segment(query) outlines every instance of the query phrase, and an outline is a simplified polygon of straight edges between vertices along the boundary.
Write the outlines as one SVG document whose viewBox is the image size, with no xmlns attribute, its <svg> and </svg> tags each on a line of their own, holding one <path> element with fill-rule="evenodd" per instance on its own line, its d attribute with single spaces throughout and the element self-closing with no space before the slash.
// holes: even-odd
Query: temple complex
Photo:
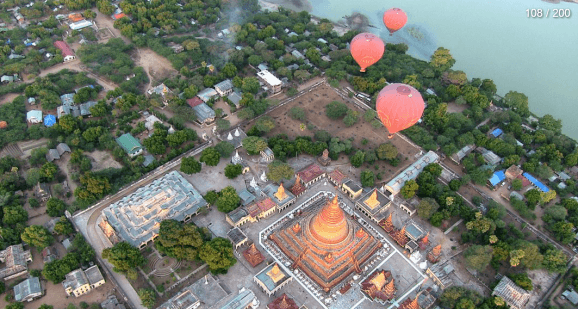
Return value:
<svg viewBox="0 0 578 309">
<path fill-rule="evenodd" d="M 369 276 L 366 280 L 361 283 L 363 293 L 364 293 L 372 300 L 384 303 L 394 298 L 395 294 L 397 290 L 391 272 L 382 270 L 378 270 Z"/>
<path fill-rule="evenodd" d="M 337 195 L 332 199 L 320 199 L 320 206 L 313 206 L 305 211 L 299 216 L 287 221 L 268 237 L 293 263 L 290 267 L 300 270 L 326 292 L 328 292 L 355 272 L 361 273 L 363 264 L 371 258 L 382 246 L 381 242 L 367 232 L 362 226 L 345 214 L 339 205 Z"/>
<path fill-rule="evenodd" d="M 273 185 L 275 184 L 270 184 L 265 187 L 261 193 L 261 195 L 270 197 L 268 198 L 273 201 L 276 206 L 277 211 L 280 212 L 291 205 L 295 202 L 296 198 L 290 191 L 288 193 L 285 189 L 282 182 L 279 186 Z"/>
<path fill-rule="evenodd" d="M 243 252 L 243 256 L 252 267 L 256 267 L 259 264 L 264 261 L 264 257 L 262 253 L 257 249 L 254 243 L 253 243 L 248 249 Z"/>
<path fill-rule="evenodd" d="M 438 263 L 441 257 L 441 245 L 438 245 L 432 249 L 427 255 L 427 260 L 431 262 L 432 263 Z"/>
</svg>

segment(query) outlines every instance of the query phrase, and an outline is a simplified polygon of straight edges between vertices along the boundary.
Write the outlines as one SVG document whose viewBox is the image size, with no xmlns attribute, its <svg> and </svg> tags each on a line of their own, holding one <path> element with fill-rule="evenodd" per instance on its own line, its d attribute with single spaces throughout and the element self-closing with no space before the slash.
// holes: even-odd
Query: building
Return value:
<svg viewBox="0 0 578 309">
<path fill-rule="evenodd" d="M 198 213 L 199 209 L 207 205 L 207 203 L 193 185 L 189 182 L 176 171 L 172 171 L 164 176 L 153 181 L 149 184 L 139 188 L 133 193 L 110 205 L 102 211 L 99 224 L 105 235 L 114 243 L 119 238 L 128 242 L 132 245 L 141 249 L 157 237 L 161 221 L 171 219 L 188 223 L 194 215 Z"/>
<path fill-rule="evenodd" d="M 296 197 L 298 197 L 302 195 L 306 190 L 306 188 L 301 181 L 299 174 L 297 174 L 294 184 L 290 190 L 292 194 Z"/>
<path fill-rule="evenodd" d="M 43 119 L 42 111 L 40 110 L 31 110 L 27 112 L 27 122 L 31 124 L 35 124 L 42 123 Z"/>
<path fill-rule="evenodd" d="M 215 85 L 214 84 L 214 88 L 219 95 L 219 96 L 224 97 L 232 93 L 233 91 L 233 85 L 231 80 L 229 79 L 227 79 L 223 81 Z"/>
<path fill-rule="evenodd" d="M 386 213 L 387 209 L 391 206 L 391 202 L 390 198 L 386 194 L 390 192 L 386 192 L 385 194 L 378 190 L 374 189 L 366 194 L 357 201 L 355 205 L 357 209 L 366 215 L 372 220 L 377 223 L 386 218 Z"/>
<path fill-rule="evenodd" d="M 154 87 L 153 87 L 147 91 L 147 94 L 150 95 L 155 94 L 163 96 L 166 95 L 172 91 L 163 83 L 162 83 L 158 85 Z"/>
<path fill-rule="evenodd" d="M 126 309 L 126 307 L 122 304 L 119 303 L 118 300 L 115 295 L 111 295 L 107 297 L 107 299 L 100 304 L 101 308 L 106 309 Z"/>
<path fill-rule="evenodd" d="M 209 274 L 204 277 L 187 286 L 166 302 L 156 309 L 184 309 L 195 308 L 193 298 L 198 299 L 199 302 L 204 304 L 203 308 L 216 308 L 215 306 L 225 298 L 227 297 L 228 293 L 224 291 L 220 284 Z M 186 307 L 190 305 L 194 307 Z"/>
<path fill-rule="evenodd" d="M 389 301 L 394 298 L 397 291 L 391 272 L 382 270 L 376 270 L 361 283 L 361 289 L 364 294 L 372 301 L 376 301 L 384 305 Z"/>
<path fill-rule="evenodd" d="M 62 41 L 56 41 L 55 43 L 54 41 L 54 46 L 60 50 L 62 54 L 62 56 L 65 62 L 71 61 L 75 59 L 75 56 L 71 49 L 66 42 Z"/>
<path fill-rule="evenodd" d="M 227 98 L 234 104 L 237 109 L 240 107 L 240 102 L 242 98 L 238 93 L 234 92 L 230 93 Z"/>
<path fill-rule="evenodd" d="M 450 156 L 451 160 L 455 162 L 456 164 L 460 164 L 461 160 L 464 158 L 475 149 L 475 145 L 466 145 L 456 153 Z"/>
<path fill-rule="evenodd" d="M 526 172 L 524 172 L 523 175 L 528 181 L 545 193 L 549 192 L 550 189 L 541 182 L 535 178 L 535 177 L 530 174 Z"/>
<path fill-rule="evenodd" d="M 244 232 L 239 229 L 238 227 L 233 228 L 227 232 L 227 236 L 232 242 L 234 248 L 236 249 L 241 246 L 246 242 L 248 241 L 248 239 Z"/>
<path fill-rule="evenodd" d="M 510 181 L 516 178 L 521 175 L 522 175 L 523 171 L 520 167 L 516 165 L 511 165 L 505 172 L 505 177 Z"/>
<path fill-rule="evenodd" d="M 264 63 L 262 63 L 258 65 L 257 68 L 260 71 L 264 71 L 268 70 L 268 68 L 266 64 Z"/>
<path fill-rule="evenodd" d="M 506 276 L 503 276 L 499 283 L 493 290 L 492 295 L 498 296 L 502 298 L 510 308 L 515 309 L 523 309 L 530 300 L 530 293 L 518 286 L 510 279 Z"/>
<path fill-rule="evenodd" d="M 267 309 L 299 309 L 299 307 L 295 302 L 294 300 L 290 298 L 284 293 L 279 297 L 272 302 L 267 305 Z"/>
<path fill-rule="evenodd" d="M 116 141 L 127 154 L 132 158 L 138 155 L 142 154 L 143 150 L 142 146 L 139 141 L 135 138 L 129 133 L 125 133 L 116 139 Z"/>
<path fill-rule="evenodd" d="M 563 298 L 567 299 L 569 302 L 576 306 L 578 305 L 578 293 L 577 293 L 573 290 L 567 290 L 562 293 Z"/>
<path fill-rule="evenodd" d="M 482 147 L 477 147 L 476 150 L 477 152 L 481 153 L 484 158 L 484 159 L 488 164 L 493 166 L 498 165 L 501 161 L 502 159 L 497 155 L 493 152 Z"/>
<path fill-rule="evenodd" d="M 195 112 L 197 118 L 196 121 L 202 124 L 208 124 L 212 123 L 215 119 L 216 115 L 215 111 L 211 108 L 205 103 L 203 103 L 193 107 L 193 111 Z"/>
<path fill-rule="evenodd" d="M 256 200 L 256 196 L 254 195 L 246 189 L 244 189 L 238 193 L 239 196 L 241 200 L 241 204 L 242 206 L 246 206 L 252 203 Z M 236 164 L 238 163 L 234 163 L 232 164 Z"/>
<path fill-rule="evenodd" d="M 153 115 L 149 115 L 145 120 L 145 126 L 148 131 L 153 131 L 154 129 L 154 125 L 157 121 L 158 122 L 162 124 L 162 122 L 160 119 Z"/>
<path fill-rule="evenodd" d="M 51 196 L 50 189 L 49 185 L 45 183 L 38 183 L 35 187 L 35 193 L 34 193 L 36 198 L 43 202 L 47 201 Z"/>
<path fill-rule="evenodd" d="M 502 129 L 498 128 L 494 129 L 490 134 L 490 136 L 496 138 L 502 135 L 503 133 Z"/>
<path fill-rule="evenodd" d="M 351 179 L 346 179 L 342 186 L 342 190 L 350 199 L 354 200 L 361 196 L 362 192 L 363 192 L 361 184 Z"/>
<path fill-rule="evenodd" d="M 412 164 L 402 172 L 396 176 L 386 184 L 384 185 L 383 189 L 388 191 L 392 193 L 392 199 L 398 194 L 403 186 L 407 180 L 415 179 L 428 164 L 435 163 L 439 162 L 440 158 L 435 152 L 430 151 L 423 156 Z"/>
<path fill-rule="evenodd" d="M 323 177 L 325 176 L 325 173 L 317 164 L 313 163 L 296 173 L 296 177 L 298 175 L 303 183 L 307 188 L 311 186 L 314 183 L 318 181 Z"/>
<path fill-rule="evenodd" d="M 399 305 L 398 309 L 421 309 L 418 303 L 418 301 L 417 297 L 413 299 L 412 299 L 408 297 Z"/>
<path fill-rule="evenodd" d="M 331 158 L 329 158 L 329 153 L 328 149 L 325 149 L 320 157 L 318 157 L 318 160 L 321 165 L 326 166 L 330 164 L 331 160 Z"/>
<path fill-rule="evenodd" d="M 298 59 L 304 59 L 305 57 L 304 58 L 303 54 L 296 50 L 293 50 L 291 53 L 292 55 Z"/>
<path fill-rule="evenodd" d="M 449 276 L 455 271 L 452 265 L 448 263 L 444 264 L 436 264 L 431 266 L 426 270 L 426 274 L 443 290 L 453 285 L 453 279 Z"/>
<path fill-rule="evenodd" d="M 48 247 L 47 247 L 43 249 L 41 253 L 42 255 L 44 264 L 51 262 L 57 259 L 56 253 L 57 251 Z"/>
<path fill-rule="evenodd" d="M 77 269 L 67 274 L 65 279 L 62 283 L 66 293 L 69 296 L 73 296 L 78 297 L 88 293 L 94 289 L 104 284 L 105 281 L 97 265 L 95 265 L 83 271 L 81 268 Z"/>
<path fill-rule="evenodd" d="M 61 156 L 66 152 L 70 153 L 71 151 L 70 147 L 65 143 L 60 143 L 56 146 L 56 150 L 57 150 L 59 155 Z"/>
<path fill-rule="evenodd" d="M 219 94 L 218 93 L 215 89 L 211 88 L 206 88 L 201 91 L 197 93 L 197 97 L 199 97 L 205 103 L 214 98 L 218 97 Z"/>
<path fill-rule="evenodd" d="M 332 199 L 326 198 L 319 199 L 314 206 L 309 206 L 304 213 L 289 220 L 270 234 L 269 238 L 273 245 L 292 261 L 291 269 L 297 269 L 308 277 L 324 291 L 328 292 L 355 273 L 361 273 L 363 264 L 371 258 L 382 246 L 381 242 L 371 235 L 356 221 L 344 213 L 339 204 L 336 194 Z"/>
<path fill-rule="evenodd" d="M 282 269 L 281 269 L 277 263 L 274 263 L 267 266 L 254 276 L 254 280 L 263 290 L 269 297 L 277 291 L 287 284 L 292 281 L 292 276 L 288 274 Z"/>
<path fill-rule="evenodd" d="M 45 156 L 47 161 L 52 162 L 55 160 L 61 159 L 60 158 L 60 156 L 57 150 L 55 149 L 49 149 L 46 155 Z"/>
<path fill-rule="evenodd" d="M 7 247 L 5 250 L 0 251 L 0 262 L 5 263 L 4 268 L 0 269 L 0 279 L 4 279 L 6 281 L 18 277 L 27 273 L 28 272 L 27 263 L 32 262 L 32 255 L 30 250 L 24 250 L 22 244 L 18 244 Z"/>
<path fill-rule="evenodd" d="M 282 182 L 279 186 L 273 185 L 275 184 L 270 184 L 263 189 L 262 195 L 267 196 L 276 204 L 276 209 L 280 212 L 294 203 L 296 199 L 295 195 L 291 191 L 287 192 L 284 187 Z"/>
<path fill-rule="evenodd" d="M 77 22 L 85 19 L 84 18 L 80 13 L 72 13 L 68 15 L 68 19 L 72 22 Z"/>
<path fill-rule="evenodd" d="M 488 182 L 491 187 L 495 188 L 506 179 L 506 177 L 504 171 L 505 170 L 500 170 L 493 173 L 492 177 L 489 180 L 488 178 Z"/>
<path fill-rule="evenodd" d="M 195 294 L 187 287 L 158 307 L 157 309 L 195 309 L 197 308 L 202 304 Z"/>
<path fill-rule="evenodd" d="M 255 267 L 265 260 L 265 258 L 261 252 L 257 249 L 255 244 L 253 243 L 248 249 L 243 252 L 243 256 L 248 263 L 253 267 Z"/>
<path fill-rule="evenodd" d="M 332 172 L 328 173 L 327 172 L 327 177 L 330 181 L 332 183 L 339 188 L 341 188 L 345 180 L 346 182 L 347 178 L 343 172 L 337 168 L 335 168 Z"/>
<path fill-rule="evenodd" d="M 219 309 L 249 309 L 247 308 L 256 309 L 259 307 L 259 301 L 253 291 L 248 289 L 242 288 L 237 296 L 224 305 Z"/>
<path fill-rule="evenodd" d="M 14 299 L 18 302 L 30 302 L 37 298 L 41 297 L 43 293 L 42 287 L 40 281 L 38 277 L 31 277 L 18 284 L 13 288 L 14 292 Z"/>
<path fill-rule="evenodd" d="M 281 91 L 281 87 L 282 83 L 277 77 L 272 74 L 267 70 L 265 70 L 258 72 L 257 75 L 260 80 L 266 84 L 268 89 L 271 94 L 275 94 Z"/>
<path fill-rule="evenodd" d="M 241 129 L 238 127 L 228 132 L 218 136 L 220 140 L 229 142 L 230 143 L 237 149 L 241 147 L 242 147 L 242 142 L 246 137 L 247 139 L 247 134 Z"/>
<path fill-rule="evenodd" d="M 409 203 L 404 203 L 399 205 L 400 209 L 405 212 L 411 217 L 412 216 L 416 213 L 417 209 L 413 204 Z"/>
<path fill-rule="evenodd" d="M 93 24 L 91 21 L 85 20 L 81 20 L 81 21 L 70 23 L 69 26 L 71 30 L 81 30 L 81 29 L 93 26 Z"/>
<path fill-rule="evenodd" d="M 251 220 L 248 212 L 244 206 L 241 206 L 230 212 L 225 215 L 226 220 L 231 226 L 236 227 L 237 227 Z"/>
<path fill-rule="evenodd" d="M 261 156 L 264 161 L 267 162 L 271 162 L 275 159 L 273 151 L 268 147 L 263 150 L 260 151 Z"/>
</svg>

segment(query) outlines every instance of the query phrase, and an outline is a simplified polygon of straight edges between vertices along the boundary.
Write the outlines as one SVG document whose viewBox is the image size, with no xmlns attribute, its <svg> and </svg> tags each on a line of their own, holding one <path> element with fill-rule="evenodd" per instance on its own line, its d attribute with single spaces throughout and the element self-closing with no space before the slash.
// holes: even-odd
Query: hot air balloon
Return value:
<svg viewBox="0 0 578 309">
<path fill-rule="evenodd" d="M 391 8 L 385 12 L 383 16 L 383 20 L 384 24 L 390 33 L 390 37 L 395 32 L 401 29 L 405 25 L 407 21 L 407 17 L 406 13 L 402 10 L 398 8 Z"/>
<path fill-rule="evenodd" d="M 425 106 L 424 100 L 419 92 L 411 86 L 406 84 L 396 83 L 384 87 L 380 92 L 377 99 L 376 106 L 378 117 L 389 132 L 388 138 L 392 138 L 395 133 L 410 127 L 416 123 L 422 116 Z"/>
<path fill-rule="evenodd" d="M 385 46 L 383 42 L 380 38 L 373 34 L 369 33 L 360 33 L 353 38 L 350 45 L 351 54 L 355 60 L 361 67 L 360 72 L 365 72 L 366 68 L 376 63 L 382 57 L 385 50 Z"/>
</svg>

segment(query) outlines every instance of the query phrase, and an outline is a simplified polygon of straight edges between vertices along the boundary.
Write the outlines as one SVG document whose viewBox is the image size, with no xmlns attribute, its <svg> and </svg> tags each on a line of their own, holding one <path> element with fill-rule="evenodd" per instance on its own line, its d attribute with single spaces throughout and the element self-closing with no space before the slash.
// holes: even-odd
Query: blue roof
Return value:
<svg viewBox="0 0 578 309">
<path fill-rule="evenodd" d="M 503 132 L 500 128 L 497 128 L 491 132 L 491 135 L 495 137 L 499 137 Z"/>
<path fill-rule="evenodd" d="M 544 193 L 549 192 L 550 189 L 546 186 L 543 184 L 533 176 L 526 172 L 525 173 L 524 171 L 523 176 L 527 179 L 534 185 L 544 192 Z"/>
<path fill-rule="evenodd" d="M 505 176 L 504 170 L 499 170 L 501 171 L 496 171 L 489 180 L 493 187 L 494 186 L 495 186 L 504 180 L 505 180 L 506 177 Z"/>
<path fill-rule="evenodd" d="M 52 127 L 56 122 L 56 117 L 53 115 L 48 115 L 44 117 L 44 125 L 48 127 Z"/>
</svg>

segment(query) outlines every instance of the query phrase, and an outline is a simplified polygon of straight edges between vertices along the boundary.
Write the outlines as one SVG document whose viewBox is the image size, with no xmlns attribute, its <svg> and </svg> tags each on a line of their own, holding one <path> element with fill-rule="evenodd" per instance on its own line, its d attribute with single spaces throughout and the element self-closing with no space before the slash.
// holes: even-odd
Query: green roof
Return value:
<svg viewBox="0 0 578 309">
<path fill-rule="evenodd" d="M 129 154 L 134 154 L 142 149 L 142 146 L 137 139 L 132 136 L 131 134 L 127 133 L 125 133 L 116 139 L 116 142 Z"/>
</svg>

